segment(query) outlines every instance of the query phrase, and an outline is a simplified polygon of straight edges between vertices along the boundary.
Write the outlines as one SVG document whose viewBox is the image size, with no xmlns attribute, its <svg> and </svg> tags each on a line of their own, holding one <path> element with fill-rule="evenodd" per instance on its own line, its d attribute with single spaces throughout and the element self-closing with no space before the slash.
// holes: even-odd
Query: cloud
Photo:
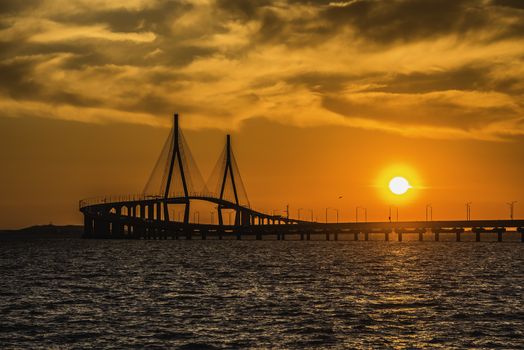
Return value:
<svg viewBox="0 0 524 350">
<path fill-rule="evenodd" d="M 5 108 L 3 115 L 73 119 L 88 122 L 120 122 L 166 126 L 173 111 L 190 114 L 190 127 L 236 128 L 246 119 L 262 117 L 298 126 L 334 125 L 396 133 L 408 136 L 497 140 L 524 134 L 522 97 L 524 93 L 524 13 L 520 1 L 500 0 L 422 0 L 282 1 L 184 0 L 82 1 L 43 0 L 39 1 L 4 1 L 0 7 L 0 101 Z"/>
</svg>

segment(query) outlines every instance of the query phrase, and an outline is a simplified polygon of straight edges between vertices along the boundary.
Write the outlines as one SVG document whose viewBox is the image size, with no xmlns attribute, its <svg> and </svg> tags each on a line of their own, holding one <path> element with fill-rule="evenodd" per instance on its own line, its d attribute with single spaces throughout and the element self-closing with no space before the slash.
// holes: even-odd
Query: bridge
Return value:
<svg viewBox="0 0 524 350">
<path fill-rule="evenodd" d="M 368 241 L 371 235 L 382 235 L 387 242 L 393 234 L 397 240 L 402 241 L 405 234 L 415 234 L 421 242 L 429 233 L 437 242 L 443 234 L 452 234 L 458 242 L 467 234 L 474 235 L 476 241 L 481 241 L 481 234 L 491 233 L 496 234 L 498 241 L 503 241 L 503 235 L 512 232 L 520 234 L 520 240 L 524 243 L 524 220 L 488 220 L 440 221 L 321 223 L 268 214 L 251 208 L 231 144 L 231 136 L 227 135 L 224 148 L 209 179 L 205 183 L 202 177 L 179 125 L 179 115 L 175 114 L 172 129 L 142 193 L 135 195 L 109 196 L 86 199 L 79 201 L 79 208 L 84 217 L 84 238 L 140 239 L 190 239 L 197 237 L 202 239 L 232 237 L 239 240 L 246 236 L 259 240 L 270 236 L 282 241 L 289 237 L 296 237 L 302 240 L 310 240 L 313 235 L 328 240 L 338 240 L 342 237 Z M 190 218 L 190 207 L 196 200 L 216 205 L 218 220 L 217 224 L 202 224 Z M 184 208 L 182 221 L 170 216 L 171 207 L 181 204 Z M 225 224 L 223 214 L 226 209 L 234 213 L 234 222 Z"/>
</svg>

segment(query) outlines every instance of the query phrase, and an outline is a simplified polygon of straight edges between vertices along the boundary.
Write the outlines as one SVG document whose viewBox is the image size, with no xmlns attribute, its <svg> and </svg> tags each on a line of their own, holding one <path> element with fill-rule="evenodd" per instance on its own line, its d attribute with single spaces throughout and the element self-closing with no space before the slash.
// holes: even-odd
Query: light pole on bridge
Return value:
<svg viewBox="0 0 524 350">
<path fill-rule="evenodd" d="M 471 219 L 471 206 L 472 202 L 467 202 L 465 203 L 466 209 L 466 221 L 470 221 Z"/>
<path fill-rule="evenodd" d="M 397 207 L 389 206 L 389 222 L 392 222 L 392 208 L 395 208 L 396 210 L 396 222 L 400 221 L 399 220 L 399 208 Z"/>
<path fill-rule="evenodd" d="M 328 210 L 330 210 L 330 209 L 335 211 L 336 213 L 336 222 L 338 225 L 339 219 L 339 210 L 336 208 L 327 207 L 325 213 L 325 219 L 327 224 L 328 222 Z"/>
<path fill-rule="evenodd" d="M 506 203 L 509 207 L 510 209 L 510 220 L 514 220 L 514 206 L 516 202 L 517 204 L 517 201 L 513 201 Z"/>
<path fill-rule="evenodd" d="M 432 208 L 432 204 L 427 204 L 426 207 L 425 216 L 426 214 L 426 222 L 431 221 L 432 221 L 432 213 L 433 215 Z"/>
<path fill-rule="evenodd" d="M 360 209 L 364 211 L 365 218 L 364 222 L 367 222 L 367 209 L 368 208 L 362 207 L 357 206 L 356 209 L 356 222 L 358 223 L 359 208 Z"/>
</svg>

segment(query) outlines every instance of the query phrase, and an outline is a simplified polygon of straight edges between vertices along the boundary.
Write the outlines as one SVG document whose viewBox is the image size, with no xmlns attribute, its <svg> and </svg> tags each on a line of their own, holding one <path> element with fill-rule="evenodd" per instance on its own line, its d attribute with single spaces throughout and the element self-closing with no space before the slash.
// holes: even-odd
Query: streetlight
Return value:
<svg viewBox="0 0 524 350">
<path fill-rule="evenodd" d="M 300 221 L 300 213 L 303 208 L 299 208 L 297 209 L 298 215 L 297 214 L 298 217 L 298 221 Z"/>
<path fill-rule="evenodd" d="M 426 222 L 431 221 L 432 221 L 432 204 L 427 204 L 426 207 L 426 213 L 425 211 L 426 217 Z"/>
<path fill-rule="evenodd" d="M 396 220 L 398 223 L 399 219 L 399 209 L 400 208 L 396 207 L 389 206 L 389 222 L 393 221 L 392 220 L 392 208 L 395 208 L 396 210 Z"/>
<path fill-rule="evenodd" d="M 330 209 L 335 211 L 336 213 L 336 222 L 338 225 L 339 219 L 339 210 L 337 208 L 333 208 L 330 207 L 326 208 L 326 213 L 325 211 L 326 219 L 326 224 L 328 221 L 328 210 L 330 210 Z"/>
<path fill-rule="evenodd" d="M 367 208 L 363 207 L 361 207 L 357 206 L 356 209 L 356 221 L 358 224 L 358 219 L 359 209 L 363 210 L 364 212 L 365 218 L 364 222 L 367 222 Z"/>
<path fill-rule="evenodd" d="M 470 221 L 471 219 L 471 206 L 472 202 L 467 202 L 466 204 L 465 202 L 466 210 L 466 221 Z"/>
<path fill-rule="evenodd" d="M 510 209 L 510 220 L 514 220 L 514 206 L 516 202 L 517 204 L 517 201 L 513 201 L 506 203 L 509 207 Z"/>
</svg>

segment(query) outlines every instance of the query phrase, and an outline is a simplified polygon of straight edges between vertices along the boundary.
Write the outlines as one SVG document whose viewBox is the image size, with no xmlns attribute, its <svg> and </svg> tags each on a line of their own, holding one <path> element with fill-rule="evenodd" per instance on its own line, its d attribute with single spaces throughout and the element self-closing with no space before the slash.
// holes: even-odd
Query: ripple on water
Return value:
<svg viewBox="0 0 524 350">
<path fill-rule="evenodd" d="M 522 323 L 524 316 L 524 257 L 522 244 L 458 243 L 311 242 L 179 241 L 105 241 L 72 240 L 4 241 L 0 247 L 0 348 L 145 348 L 207 349 L 256 348 L 403 348 L 521 348 L 523 336 Z"/>
</svg>

